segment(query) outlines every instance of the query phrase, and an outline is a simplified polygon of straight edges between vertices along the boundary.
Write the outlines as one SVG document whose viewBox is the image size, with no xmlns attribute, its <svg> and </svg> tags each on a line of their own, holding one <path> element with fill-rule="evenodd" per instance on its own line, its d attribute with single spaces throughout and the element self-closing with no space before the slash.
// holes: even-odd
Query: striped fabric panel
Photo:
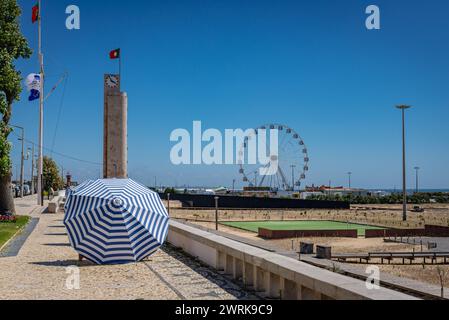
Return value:
<svg viewBox="0 0 449 320">
<path fill-rule="evenodd" d="M 102 179 L 104 180 L 88 181 L 68 192 L 64 222 L 70 239 L 70 243 L 74 249 L 86 258 L 98 264 L 111 264 L 135 262 L 142 260 L 155 252 L 165 242 L 168 232 L 169 215 L 158 194 L 150 190 L 146 187 L 130 179 Z"/>
</svg>

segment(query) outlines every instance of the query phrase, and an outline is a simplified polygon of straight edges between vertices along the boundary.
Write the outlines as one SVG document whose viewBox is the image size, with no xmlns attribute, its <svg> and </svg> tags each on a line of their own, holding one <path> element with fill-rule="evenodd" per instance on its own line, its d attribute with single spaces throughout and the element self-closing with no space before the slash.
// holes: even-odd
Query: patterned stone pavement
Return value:
<svg viewBox="0 0 449 320">
<path fill-rule="evenodd" d="M 167 299 L 171 300 L 188 299 L 208 300 L 257 299 L 226 278 L 170 246 L 166 246 L 146 261 L 132 264 L 111 266 L 98 266 L 86 261 L 78 262 L 76 253 L 70 246 L 62 221 L 62 214 L 53 215 L 41 213 L 34 204 L 35 198 L 19 200 L 17 208 L 20 214 L 27 214 L 34 218 L 38 218 L 36 225 L 29 233 L 12 242 L 12 248 L 5 249 L 9 254 L 0 257 L 0 269 L 2 273 L 0 280 L 0 289 L 2 293 L 2 299 L 81 299 L 85 300 L 94 299 Z M 70 289 L 67 284 L 73 265 L 79 269 L 80 289 Z"/>
<path fill-rule="evenodd" d="M 237 285 L 224 276 L 204 265 L 200 262 L 192 258 L 187 256 L 170 246 L 164 246 L 163 251 L 167 254 L 153 257 L 146 264 L 150 270 L 161 276 L 161 278 L 169 284 L 177 294 L 180 299 L 197 300 L 228 300 L 232 299 L 247 300 L 253 300 L 259 298 L 243 290 Z"/>
</svg>

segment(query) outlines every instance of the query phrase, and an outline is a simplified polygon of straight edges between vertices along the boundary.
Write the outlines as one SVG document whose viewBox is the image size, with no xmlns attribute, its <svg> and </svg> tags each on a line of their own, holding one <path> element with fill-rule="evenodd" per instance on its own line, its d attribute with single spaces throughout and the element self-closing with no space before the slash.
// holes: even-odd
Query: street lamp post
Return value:
<svg viewBox="0 0 449 320">
<path fill-rule="evenodd" d="M 30 190 L 32 196 L 34 193 L 34 189 L 33 191 L 34 185 L 34 177 L 33 179 L 34 171 L 34 167 L 33 169 L 34 163 L 34 143 L 32 148 L 28 147 L 27 152 L 29 155 L 31 152 L 31 171 L 30 186 Z"/>
<path fill-rule="evenodd" d="M 416 172 L 416 177 L 415 192 L 418 193 L 419 191 L 419 173 L 420 167 L 416 167 L 414 168 Z"/>
<path fill-rule="evenodd" d="M 38 158 L 35 158 L 35 146 L 36 145 L 32 144 L 32 156 L 31 173 L 31 193 L 32 195 L 35 194 L 35 188 L 36 190 L 35 183 L 35 178 L 34 174 L 35 164 L 36 164 L 34 160 Z"/>
<path fill-rule="evenodd" d="M 19 126 L 11 125 L 11 127 L 16 128 L 21 130 L 21 138 L 19 138 L 19 142 L 20 140 L 22 144 L 21 151 L 21 160 L 20 179 L 20 186 L 21 184 L 20 191 L 20 197 L 23 198 L 24 194 L 24 150 L 24 128 Z"/>
<path fill-rule="evenodd" d="M 407 200 L 406 179 L 406 154 L 405 133 L 405 110 L 406 110 L 412 107 L 411 106 L 405 105 L 400 105 L 396 107 L 396 108 L 400 109 L 402 113 L 402 157 L 403 175 L 402 179 L 403 185 L 403 221 L 407 221 Z"/>
<path fill-rule="evenodd" d="M 352 172 L 348 172 L 347 175 L 348 173 L 349 185 L 349 189 L 351 189 L 351 178 Z"/>
<path fill-rule="evenodd" d="M 296 165 L 292 165 L 290 166 L 292 170 L 292 191 L 294 191 L 295 186 L 294 171 L 295 167 L 296 169 Z"/>
</svg>

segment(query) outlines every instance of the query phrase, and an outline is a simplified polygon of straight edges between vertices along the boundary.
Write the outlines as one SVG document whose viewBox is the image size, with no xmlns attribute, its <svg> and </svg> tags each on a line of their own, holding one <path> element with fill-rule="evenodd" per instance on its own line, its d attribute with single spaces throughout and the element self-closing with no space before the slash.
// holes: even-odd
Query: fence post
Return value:
<svg viewBox="0 0 449 320">
<path fill-rule="evenodd" d="M 218 230 L 218 203 L 219 197 L 217 196 L 213 199 L 215 199 L 215 228 L 217 232 Z"/>
<path fill-rule="evenodd" d="M 167 193 L 167 205 L 168 213 L 170 216 L 170 193 Z"/>
</svg>

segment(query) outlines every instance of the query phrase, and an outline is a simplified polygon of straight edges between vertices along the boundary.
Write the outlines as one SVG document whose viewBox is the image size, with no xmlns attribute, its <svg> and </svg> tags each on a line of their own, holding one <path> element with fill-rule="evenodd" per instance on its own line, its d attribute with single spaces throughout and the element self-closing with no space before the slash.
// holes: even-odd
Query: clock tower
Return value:
<svg viewBox="0 0 449 320">
<path fill-rule="evenodd" d="M 103 178 L 127 178 L 127 94 L 120 91 L 120 76 L 113 74 L 106 74 L 104 77 L 104 130 L 103 153 Z"/>
</svg>

